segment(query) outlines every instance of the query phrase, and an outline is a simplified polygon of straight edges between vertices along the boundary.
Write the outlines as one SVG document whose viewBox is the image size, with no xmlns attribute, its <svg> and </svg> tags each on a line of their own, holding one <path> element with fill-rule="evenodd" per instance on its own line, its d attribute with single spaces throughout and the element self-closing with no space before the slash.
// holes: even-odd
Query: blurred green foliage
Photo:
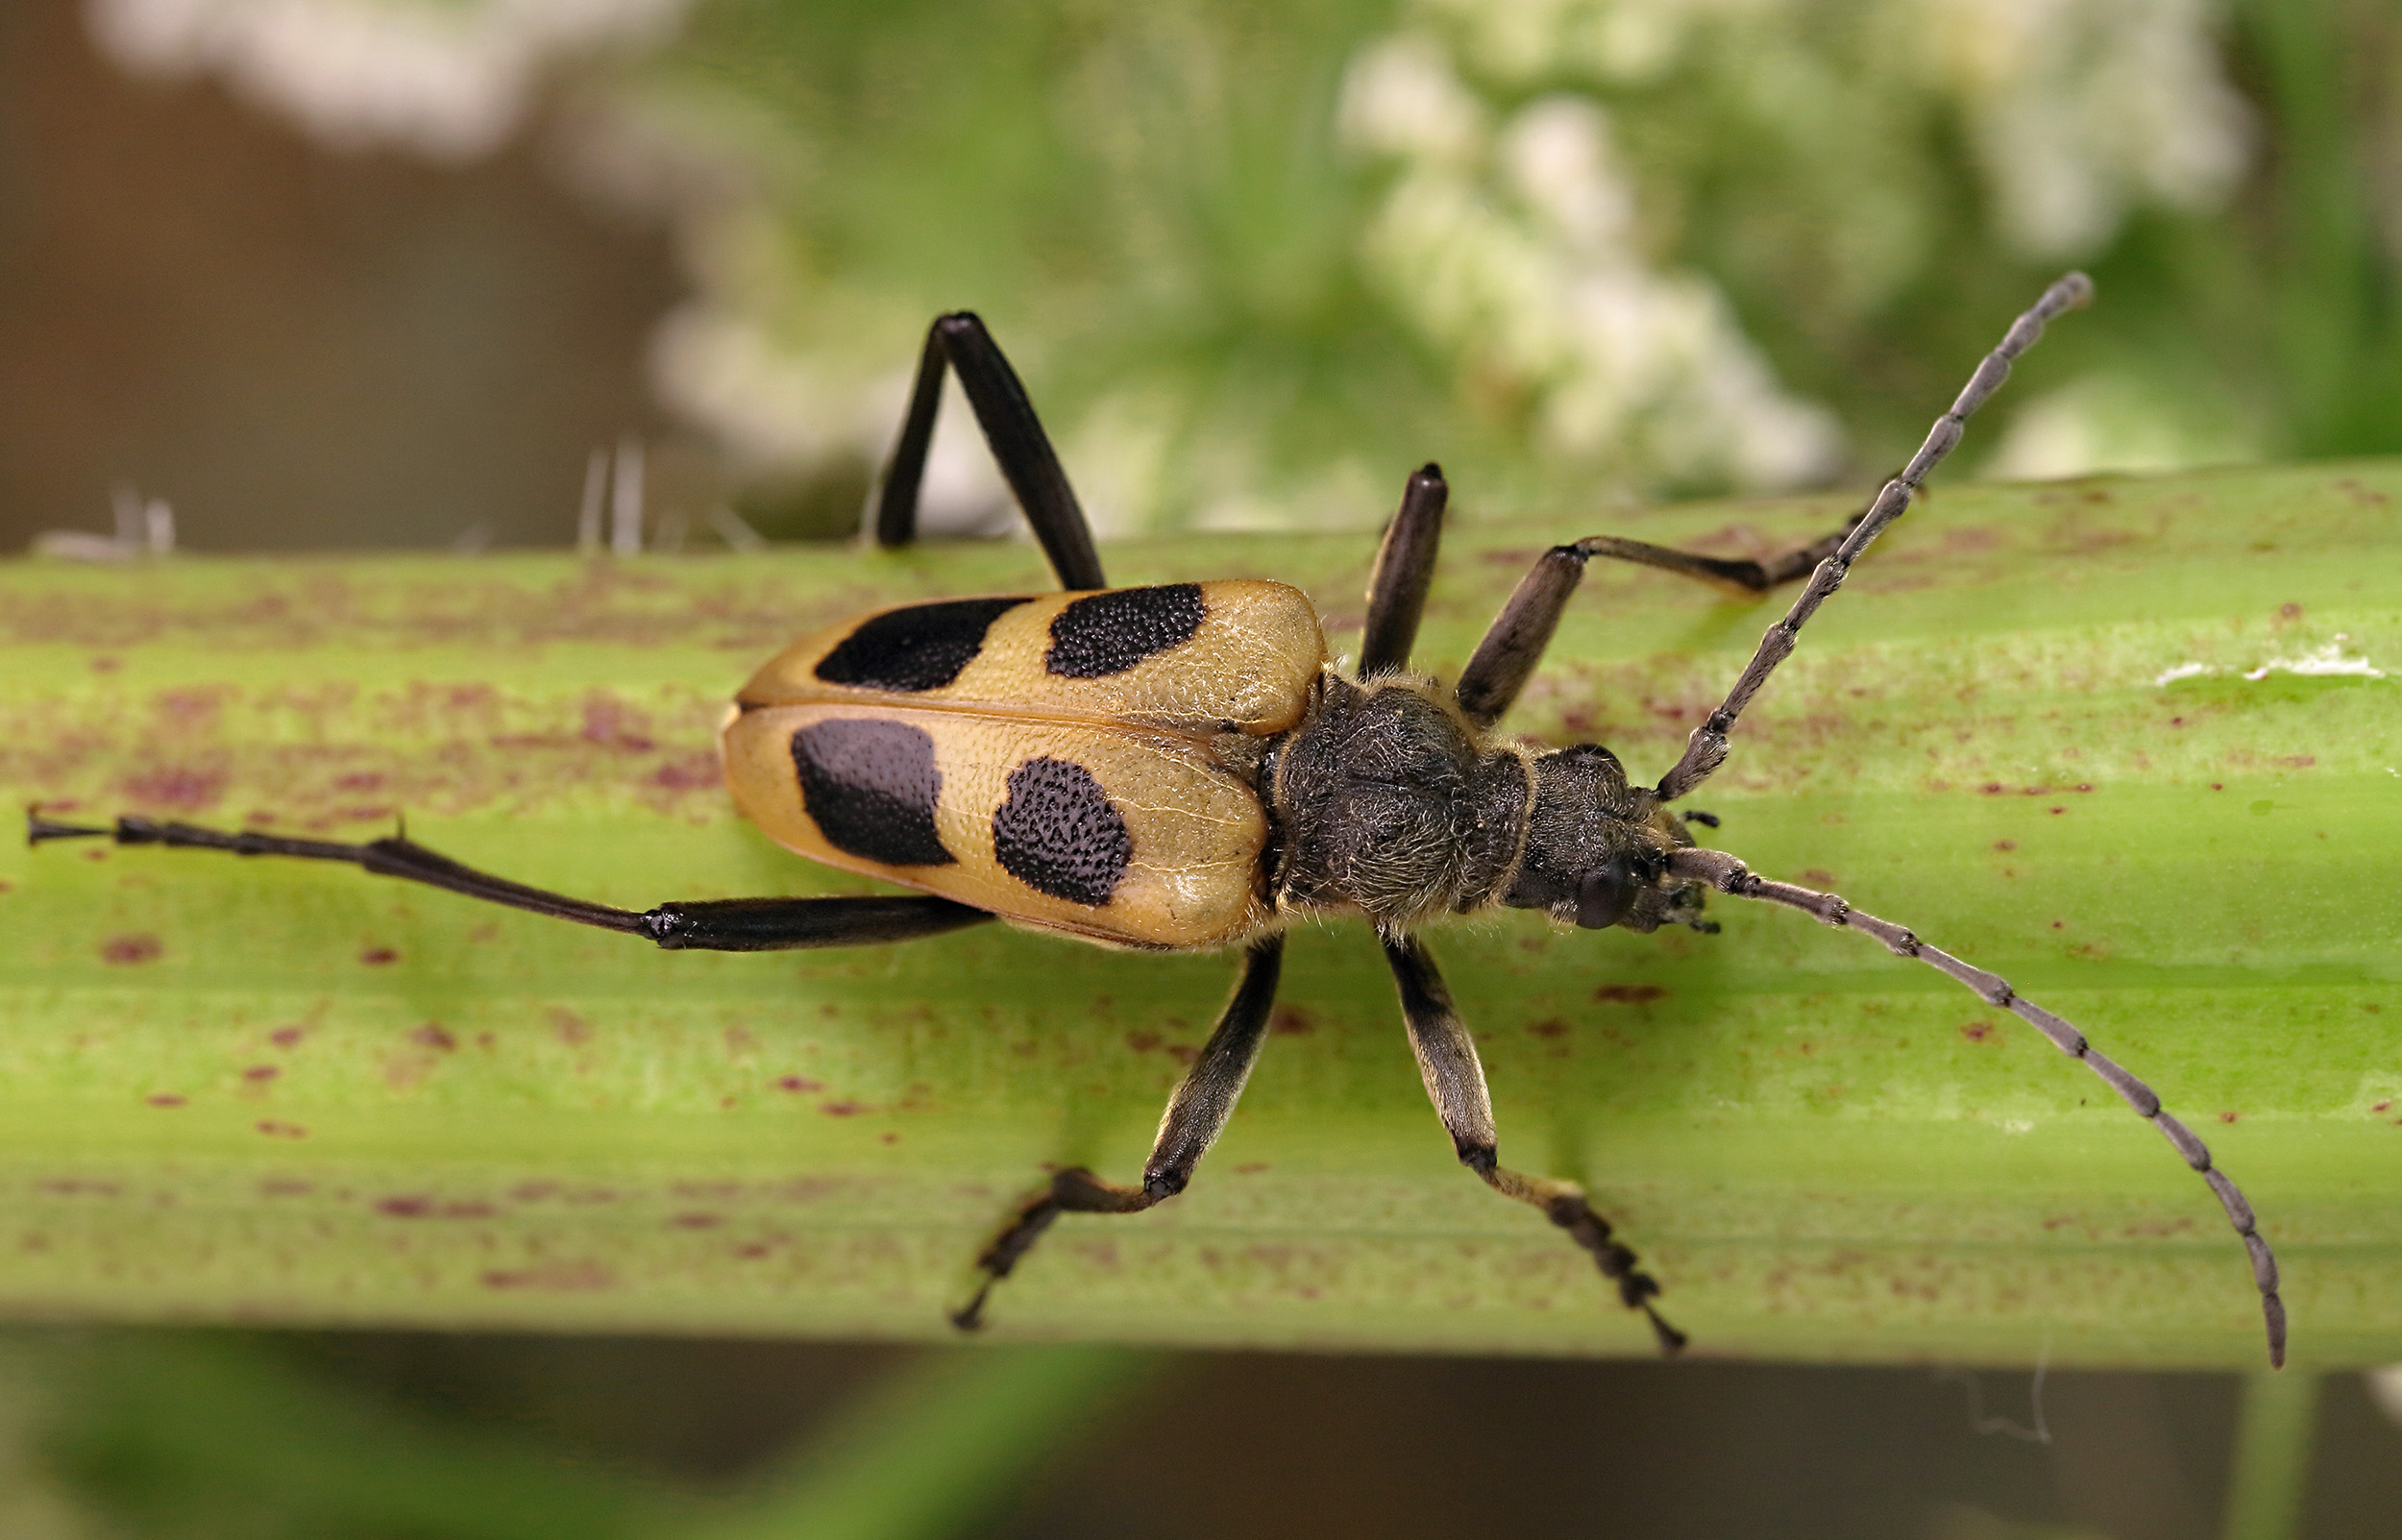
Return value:
<svg viewBox="0 0 2402 1540">
<path fill-rule="evenodd" d="M 1470 519 L 1546 515 L 1589 523 L 1640 499 L 1870 482 L 1902 456 L 2006 320 L 2067 265 L 2093 270 L 2102 303 L 2004 402 L 1968 469 L 2015 479 L 2402 450 L 2402 335 L 2394 317 L 2402 222 L 2402 24 L 2377 0 L 1179 0 L 1120 7 L 1085 0 L 613 0 L 606 6 L 496 0 L 91 0 L 102 47 L 137 73 L 216 72 L 326 140 L 455 159 L 494 150 L 554 100 L 544 133 L 586 184 L 669 221 L 692 291 L 653 336 L 652 383 L 663 403 L 726 453 L 754 524 L 780 536 L 845 533 L 890 438 L 923 326 L 940 309 L 977 308 L 1016 356 L 1102 532 L 1369 526 L 1416 463 L 1440 458 Z M 1000 528 L 1006 501 L 968 431 L 938 443 L 928 493 L 933 526 Z"/>
<path fill-rule="evenodd" d="M 1055 1440 L 1074 1435 L 1121 1404 L 1155 1362 L 1141 1353 L 1086 1346 L 919 1352 L 878 1366 L 812 1419 L 806 1439 L 784 1455 L 744 1461 L 740 1479 L 703 1481 L 607 1445 L 559 1414 L 575 1388 L 556 1361 L 546 1376 L 519 1362 L 519 1419 L 501 1422 L 494 1406 L 434 1406 L 338 1362 L 342 1341 L 220 1332 L 21 1332 L 0 1341 L 0 1531 L 13 1540 L 931 1540 L 970 1532 L 1019 1487 Z"/>
<path fill-rule="evenodd" d="M 766 477 L 837 489 L 821 517 L 846 523 L 929 314 L 975 306 L 1010 346 L 1105 527 L 1330 526 L 1372 523 L 1417 460 L 1442 458 L 1468 511 L 1603 510 L 1614 497 L 1870 478 L 1902 455 L 2000 325 L 2066 264 L 2095 273 L 2102 304 L 2057 342 L 1982 455 L 1989 473 L 2040 475 L 2402 449 L 2402 335 L 2392 317 L 2402 205 L 2390 165 L 2402 36 L 2386 8 L 2336 0 L 2218 8 L 2159 0 L 2034 9 L 1971 0 L 1622 4 L 1594 0 L 1281 6 L 1205 0 L 1139 7 L 710 0 L 676 45 L 612 79 L 609 112 L 683 218 L 699 298 L 661 339 L 661 386 Z"/>
</svg>

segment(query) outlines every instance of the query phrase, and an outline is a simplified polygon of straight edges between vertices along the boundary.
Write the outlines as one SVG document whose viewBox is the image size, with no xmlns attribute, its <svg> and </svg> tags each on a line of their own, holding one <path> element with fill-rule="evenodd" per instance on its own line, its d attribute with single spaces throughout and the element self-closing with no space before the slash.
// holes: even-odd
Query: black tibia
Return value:
<svg viewBox="0 0 2402 1540">
<path fill-rule="evenodd" d="M 1472 656 L 1457 686 L 1457 698 L 1464 713 L 1482 725 L 1490 726 L 1506 713 L 1539 664 L 1589 560 L 1596 556 L 1629 560 L 1706 580 L 1735 585 L 1754 595 L 1807 572 L 1842 541 L 1843 530 L 1817 544 L 1765 562 L 1715 558 L 1611 536 L 1591 537 L 1547 550 L 1516 589 Z"/>
<path fill-rule="evenodd" d="M 1515 591 L 1462 673 L 1457 689 L 1459 707 L 1481 725 L 1490 726 L 1506 713 L 1538 665 L 1589 558 L 1629 560 L 1758 594 L 1809 573 L 1817 575 L 1783 622 L 1771 632 L 1727 703 L 1695 734 L 1683 759 L 1659 785 L 1662 800 L 1683 795 L 1725 759 L 1724 735 L 1777 663 L 1791 650 L 1793 636 L 1886 525 L 1900 516 L 1924 477 L 1958 442 L 1964 421 L 2007 379 L 2009 363 L 2039 338 L 2047 320 L 2091 299 L 2091 281 L 2073 272 L 2053 284 L 1984 361 L 1913 459 L 1867 508 L 1817 542 L 1763 560 L 1713 558 L 1620 537 L 1595 536 L 1548 550 Z"/>
<path fill-rule="evenodd" d="M 1431 462 L 1409 477 L 1400 505 L 1380 545 L 1367 594 L 1368 607 L 1357 674 L 1362 678 L 1405 668 L 1409 660 L 1437 557 L 1448 489 L 1438 466 Z"/>
<path fill-rule="evenodd" d="M 1029 1201 L 977 1259 L 984 1279 L 968 1304 L 951 1315 L 954 1326 L 966 1332 L 982 1327 L 984 1307 L 994 1285 L 1011 1273 L 1061 1213 L 1138 1213 L 1185 1189 L 1200 1161 L 1222 1131 L 1258 1058 L 1278 986 L 1284 942 L 1280 936 L 1252 945 L 1236 990 L 1198 1060 L 1170 1096 L 1140 1187 L 1108 1183 L 1082 1166 L 1060 1171 L 1045 1189 Z"/>
<path fill-rule="evenodd" d="M 1795 649 L 1800 629 L 1841 584 L 1850 568 L 1884 529 L 1904 512 L 1923 480 L 1960 442 L 1966 420 L 2006 381 L 2012 361 L 2035 344 L 2050 320 L 2092 300 L 2093 286 L 2087 276 L 2072 271 L 2051 285 L 2033 307 L 2016 319 L 2000 343 L 1979 364 L 1948 411 L 1938 418 L 1924 442 L 1897 477 L 1887 483 L 1816 567 L 1808 584 L 1782 619 L 1770 628 L 1724 702 L 1691 734 L 1684 754 L 1658 784 L 1657 794 L 1663 802 L 1679 798 L 1705 780 L 1728 756 L 1728 732 L 1778 664 Z"/>
<path fill-rule="evenodd" d="M 1574 1184 L 1525 1175 L 1498 1165 L 1496 1130 L 1487 1090 L 1474 1044 L 1426 947 L 1415 938 L 1385 937 L 1384 945 L 1398 987 L 1411 1042 L 1428 1092 L 1453 1139 L 1458 1158 L 1498 1192 L 1537 1209 L 1593 1257 L 1601 1272 L 1615 1284 L 1623 1305 L 1645 1314 L 1664 1354 L 1683 1348 L 1687 1338 L 1662 1319 L 1650 1301 L 1661 1291 L 1657 1282 L 1640 1269 L 1635 1252 L 1614 1239 L 1610 1225 L 1591 1208 L 1581 1188 Z"/>
<path fill-rule="evenodd" d="M 640 916 L 641 930 L 665 949 L 759 951 L 896 942 L 941 934 L 993 919 L 991 913 L 928 894 L 814 897 L 760 897 L 666 903 Z"/>
<path fill-rule="evenodd" d="M 1085 591 L 1107 587 L 1087 522 L 1054 450 L 1014 369 L 976 314 L 964 311 L 940 316 L 930 327 L 902 429 L 885 473 L 875 505 L 873 537 L 887 548 L 908 544 L 914 537 L 922 478 L 942 396 L 945 366 L 955 370 L 995 460 L 1065 588 Z"/>
<path fill-rule="evenodd" d="M 2162 1107 L 2159 1097 L 2142 1081 L 2093 1047 L 2084 1035 L 2070 1022 L 2022 997 L 2006 980 L 1926 944 L 1906 928 L 1858 911 L 1841 896 L 1760 878 L 1730 855 L 1716 850 L 1679 849 L 1669 857 L 1669 875 L 1710 884 L 1721 892 L 1798 909 L 1831 926 L 1860 931 L 1876 939 L 1897 955 L 1924 962 L 1963 985 L 1997 1009 L 2006 1009 L 2033 1026 L 2059 1049 L 2081 1062 L 2162 1134 L 2190 1167 L 2203 1176 L 2245 1247 L 2262 1303 L 2272 1368 L 2284 1363 L 2287 1332 L 2277 1266 L 2269 1245 L 2258 1232 L 2254 1210 L 2234 1182 L 2216 1166 L 2204 1142 Z"/>
<path fill-rule="evenodd" d="M 563 895 L 481 872 L 402 837 L 349 843 L 243 832 L 231 834 L 185 824 L 122 817 L 110 827 L 63 824 L 28 813 L 28 843 L 74 838 L 110 838 L 120 844 L 208 849 L 247 856 L 281 856 L 348 863 L 375 874 L 421 883 L 468 897 L 649 939 L 666 949 L 757 951 L 892 942 L 934 935 L 991 919 L 987 912 L 933 896 L 767 897 L 671 902 L 646 912 L 634 912 Z"/>
</svg>

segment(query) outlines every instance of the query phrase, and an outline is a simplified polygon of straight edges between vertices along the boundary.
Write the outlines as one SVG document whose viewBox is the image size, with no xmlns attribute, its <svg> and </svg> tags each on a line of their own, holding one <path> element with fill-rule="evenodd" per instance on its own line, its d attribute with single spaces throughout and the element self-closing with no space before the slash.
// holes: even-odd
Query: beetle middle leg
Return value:
<svg viewBox="0 0 2402 1540">
<path fill-rule="evenodd" d="M 1030 1201 L 977 1259 L 985 1278 L 968 1303 L 950 1316 L 963 1332 L 979 1329 L 987 1298 L 1062 1213 L 1138 1213 L 1186 1189 L 1195 1168 L 1224 1128 L 1261 1051 L 1279 982 L 1284 941 L 1276 936 L 1250 946 L 1240 980 L 1201 1055 L 1171 1094 L 1140 1186 L 1112 1184 L 1081 1166 L 1059 1171 L 1047 1188 Z"/>
<path fill-rule="evenodd" d="M 956 370 L 991 451 L 1063 585 L 1067 590 L 1102 589 L 1107 585 L 1086 519 L 1053 447 L 1017 374 L 978 315 L 963 310 L 938 317 L 929 329 L 903 425 L 873 504 L 872 535 L 879 545 L 893 549 L 914 540 L 919 495 L 946 368 Z"/>
<path fill-rule="evenodd" d="M 1415 938 L 1385 938 L 1383 942 L 1399 990 L 1411 1042 L 1428 1092 L 1451 1137 L 1458 1159 L 1499 1193 L 1536 1208 L 1592 1256 L 1601 1272 L 1615 1285 L 1623 1305 L 1645 1314 L 1664 1354 L 1683 1348 L 1687 1338 L 1659 1315 L 1650 1301 L 1661 1291 L 1655 1280 L 1640 1269 L 1635 1252 L 1614 1238 L 1611 1225 L 1592 1209 L 1581 1189 L 1572 1183 L 1526 1175 L 1498 1165 L 1496 1129 L 1488 1092 L 1475 1046 L 1426 947 Z"/>
<path fill-rule="evenodd" d="M 1380 544 L 1367 593 L 1367 608 L 1357 672 L 1362 680 L 1408 666 L 1437 558 L 1448 488 L 1438 466 L 1430 462 L 1409 477 L 1402 501 Z"/>
</svg>

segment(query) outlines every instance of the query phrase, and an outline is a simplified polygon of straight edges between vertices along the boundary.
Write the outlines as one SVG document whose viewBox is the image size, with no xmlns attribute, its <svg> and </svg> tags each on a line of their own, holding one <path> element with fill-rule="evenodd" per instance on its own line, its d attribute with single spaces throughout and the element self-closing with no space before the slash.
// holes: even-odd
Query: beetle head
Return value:
<svg viewBox="0 0 2402 1540">
<path fill-rule="evenodd" d="M 1690 842 L 1679 821 L 1662 810 L 1650 789 L 1630 786 L 1616 756 L 1599 745 L 1578 745 L 1540 756 L 1534 762 L 1535 790 L 1520 868 L 1501 900 L 1510 907 L 1543 909 L 1558 922 L 1593 929 L 1619 925 L 1646 933 L 1700 905 L 1691 884 L 1662 884 L 1668 852 Z"/>
</svg>

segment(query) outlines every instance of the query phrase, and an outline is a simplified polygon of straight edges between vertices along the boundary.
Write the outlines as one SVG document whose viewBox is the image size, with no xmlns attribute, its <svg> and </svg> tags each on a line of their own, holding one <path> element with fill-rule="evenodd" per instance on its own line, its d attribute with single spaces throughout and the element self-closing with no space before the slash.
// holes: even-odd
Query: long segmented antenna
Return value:
<svg viewBox="0 0 2402 1540">
<path fill-rule="evenodd" d="M 2006 980 L 1926 944 L 1906 928 L 1858 911 L 1840 896 L 1757 877 L 1739 859 L 1721 851 L 1687 848 L 1671 853 L 1665 873 L 1669 878 L 1706 882 L 1720 892 L 1799 909 L 1834 927 L 1858 930 L 1875 938 L 1897 955 L 1920 960 L 1951 977 L 1998 1009 L 2007 1009 L 2033 1026 L 2062 1051 L 2082 1062 L 2165 1137 L 2184 1161 L 2206 1180 L 2245 1246 L 2262 1301 L 2271 1366 L 2281 1368 L 2285 1360 L 2286 1320 L 2274 1254 L 2257 1229 L 2253 1210 L 2235 1183 L 2217 1167 L 2203 1140 L 2162 1108 L 2159 1097 L 2138 1078 L 2095 1049 L 2074 1025 L 2021 997 Z"/>
<path fill-rule="evenodd" d="M 1802 626 L 1841 585 L 1850 568 L 1884 529 L 1901 515 L 1925 477 L 1962 439 L 1965 421 L 2007 380 L 2011 362 L 2039 341 L 2047 323 L 2069 309 L 2090 303 L 2095 286 L 2083 272 L 2071 272 L 2050 285 L 2035 306 L 2016 320 L 1999 345 L 1979 363 L 1972 378 L 1898 477 L 1887 482 L 1834 553 L 1822 562 L 1786 615 L 1772 627 L 1720 707 L 1691 734 L 1684 753 L 1655 789 L 1661 802 L 1679 799 L 1704 781 L 1728 758 L 1728 733 L 1776 668 L 1794 650 Z"/>
</svg>

